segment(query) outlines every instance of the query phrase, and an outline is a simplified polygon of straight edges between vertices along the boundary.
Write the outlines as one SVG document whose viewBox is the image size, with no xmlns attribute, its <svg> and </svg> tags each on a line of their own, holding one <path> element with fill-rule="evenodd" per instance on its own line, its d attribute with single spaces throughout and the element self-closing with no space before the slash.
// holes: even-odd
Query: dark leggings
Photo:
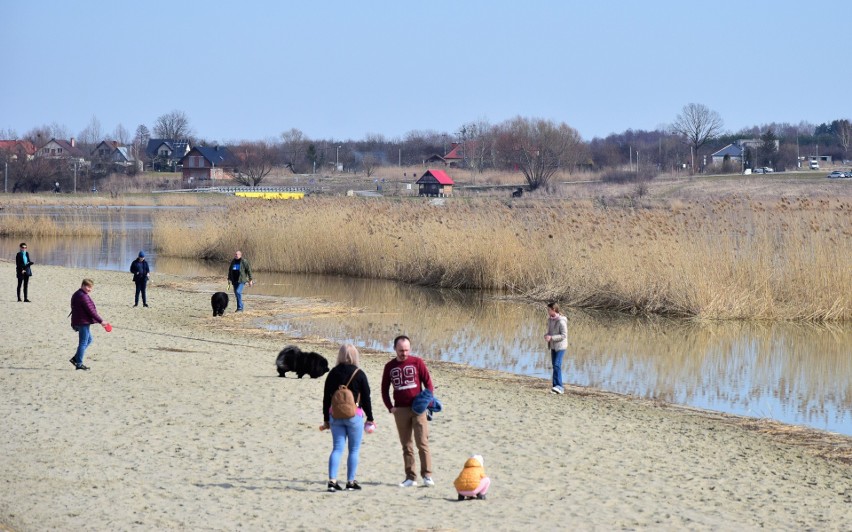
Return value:
<svg viewBox="0 0 852 532">
<path fill-rule="evenodd" d="M 23 298 L 24 300 L 28 299 L 28 286 L 29 276 L 19 276 L 17 284 L 17 297 L 18 301 L 21 301 L 21 289 L 23 284 L 23 292 L 24 296 Z"/>
</svg>

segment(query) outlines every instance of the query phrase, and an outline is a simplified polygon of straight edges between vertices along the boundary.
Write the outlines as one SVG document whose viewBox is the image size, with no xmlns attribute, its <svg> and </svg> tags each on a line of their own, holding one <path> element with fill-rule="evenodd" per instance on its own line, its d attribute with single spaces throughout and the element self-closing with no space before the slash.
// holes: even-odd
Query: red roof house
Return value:
<svg viewBox="0 0 852 532">
<path fill-rule="evenodd" d="M 443 197 L 452 195 L 452 187 L 455 183 L 444 170 L 435 170 L 429 169 L 415 182 L 419 187 L 418 195 L 425 196 L 434 196 Z"/>
<path fill-rule="evenodd" d="M 11 160 L 15 160 L 19 158 L 26 159 L 32 159 L 36 153 L 37 149 L 32 142 L 25 140 L 0 140 L 0 152 L 5 152 L 4 154 Z"/>
<path fill-rule="evenodd" d="M 465 161 L 474 157 L 477 147 L 477 141 L 468 141 L 464 143 L 451 143 L 451 150 L 442 158 L 448 166 L 452 167 L 459 166 L 464 166 Z"/>
</svg>

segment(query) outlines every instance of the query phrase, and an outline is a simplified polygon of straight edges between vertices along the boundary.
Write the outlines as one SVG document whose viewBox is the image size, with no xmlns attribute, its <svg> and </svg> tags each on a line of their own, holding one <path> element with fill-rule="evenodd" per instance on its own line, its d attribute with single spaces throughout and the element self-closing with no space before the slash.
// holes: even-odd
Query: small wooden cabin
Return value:
<svg viewBox="0 0 852 532">
<path fill-rule="evenodd" d="M 418 186 L 418 195 L 423 196 L 446 197 L 452 195 L 452 189 L 454 182 L 444 170 L 433 170 L 429 169 L 415 182 Z"/>
</svg>

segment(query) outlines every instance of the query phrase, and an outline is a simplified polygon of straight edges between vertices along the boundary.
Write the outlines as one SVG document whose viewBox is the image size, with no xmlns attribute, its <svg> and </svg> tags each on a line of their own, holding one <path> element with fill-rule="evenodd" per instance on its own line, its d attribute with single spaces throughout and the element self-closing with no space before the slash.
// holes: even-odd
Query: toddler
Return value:
<svg viewBox="0 0 852 532">
<path fill-rule="evenodd" d="M 455 480 L 454 485 L 458 493 L 458 500 L 474 499 L 486 499 L 486 494 L 490 484 L 490 479 L 485 475 L 484 468 L 484 461 L 482 455 L 474 455 L 465 462 L 463 470 Z"/>
</svg>

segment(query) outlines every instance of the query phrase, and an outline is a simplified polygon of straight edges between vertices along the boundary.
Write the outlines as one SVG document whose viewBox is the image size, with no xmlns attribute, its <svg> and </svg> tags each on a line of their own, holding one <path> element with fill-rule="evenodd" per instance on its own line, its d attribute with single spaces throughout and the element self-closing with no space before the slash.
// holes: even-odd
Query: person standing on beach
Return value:
<svg viewBox="0 0 852 532">
<path fill-rule="evenodd" d="M 108 332 L 111 328 L 110 324 L 104 321 L 99 315 L 95 305 L 90 296 L 95 283 L 90 279 L 83 279 L 80 289 L 73 294 L 71 300 L 71 325 L 78 333 L 78 346 L 75 355 L 69 361 L 79 370 L 89 370 L 90 368 L 84 365 L 83 361 L 86 349 L 92 342 L 90 327 L 92 323 L 100 323 Z"/>
<path fill-rule="evenodd" d="M 253 282 L 250 264 L 248 260 L 242 257 L 242 252 L 237 250 L 229 266 L 228 276 L 228 280 L 233 286 L 237 304 L 236 312 L 240 312 L 244 310 L 242 298 L 242 294 L 245 282 L 252 286 Z"/>
<path fill-rule="evenodd" d="M 144 251 L 140 251 L 136 260 L 132 261 L 130 267 L 130 271 L 133 275 L 133 279 L 136 288 L 135 293 L 135 300 L 134 307 L 138 306 L 140 295 L 141 294 L 143 302 L 143 307 L 148 307 L 146 289 L 150 274 L 150 268 L 145 259 L 145 255 Z"/>
<path fill-rule="evenodd" d="M 29 254 L 27 244 L 22 242 L 20 245 L 20 250 L 16 255 L 17 298 L 17 302 L 31 302 L 28 298 L 28 285 L 29 279 L 32 275 L 31 267 L 34 263 Z M 23 286 L 23 301 L 21 297 L 21 290 Z"/>
<path fill-rule="evenodd" d="M 552 385 L 551 392 L 557 394 L 564 394 L 564 389 L 562 379 L 562 371 L 561 367 L 563 358 L 567 347 L 567 317 L 561 314 L 559 304 L 552 302 L 547 305 L 548 318 L 547 327 L 547 333 L 543 336 L 550 350 L 553 370 L 552 377 Z"/>
<path fill-rule="evenodd" d="M 359 367 L 359 352 L 353 344 L 345 344 L 340 347 L 337 358 L 337 364 L 327 375 L 324 386 L 323 403 L 323 414 L 324 422 L 321 429 L 331 429 L 333 445 L 328 464 L 328 491 L 332 492 L 344 490 L 336 480 L 344 448 L 348 440 L 347 477 L 346 490 L 362 490 L 356 479 L 359 457 L 359 452 L 364 430 L 372 431 L 375 425 L 372 412 L 369 383 L 366 374 Z M 358 408 L 353 417 L 339 419 L 331 415 L 332 396 L 341 386 L 345 386 L 350 390 Z"/>
<path fill-rule="evenodd" d="M 394 339 L 395 358 L 389 361 L 384 368 L 381 386 L 383 401 L 388 410 L 394 417 L 403 451 L 404 466 L 406 477 L 399 487 L 412 487 L 417 485 L 415 468 L 414 443 L 418 447 L 420 462 L 420 471 L 425 487 L 435 486 L 432 476 L 432 466 L 428 440 L 429 430 L 426 410 L 418 415 L 412 409 L 412 404 L 423 388 L 434 392 L 433 384 L 428 370 L 423 359 L 411 355 L 410 339 L 406 336 L 402 335 Z M 388 390 L 393 386 L 393 404 Z M 415 440 L 412 444 L 412 433 Z"/>
</svg>

